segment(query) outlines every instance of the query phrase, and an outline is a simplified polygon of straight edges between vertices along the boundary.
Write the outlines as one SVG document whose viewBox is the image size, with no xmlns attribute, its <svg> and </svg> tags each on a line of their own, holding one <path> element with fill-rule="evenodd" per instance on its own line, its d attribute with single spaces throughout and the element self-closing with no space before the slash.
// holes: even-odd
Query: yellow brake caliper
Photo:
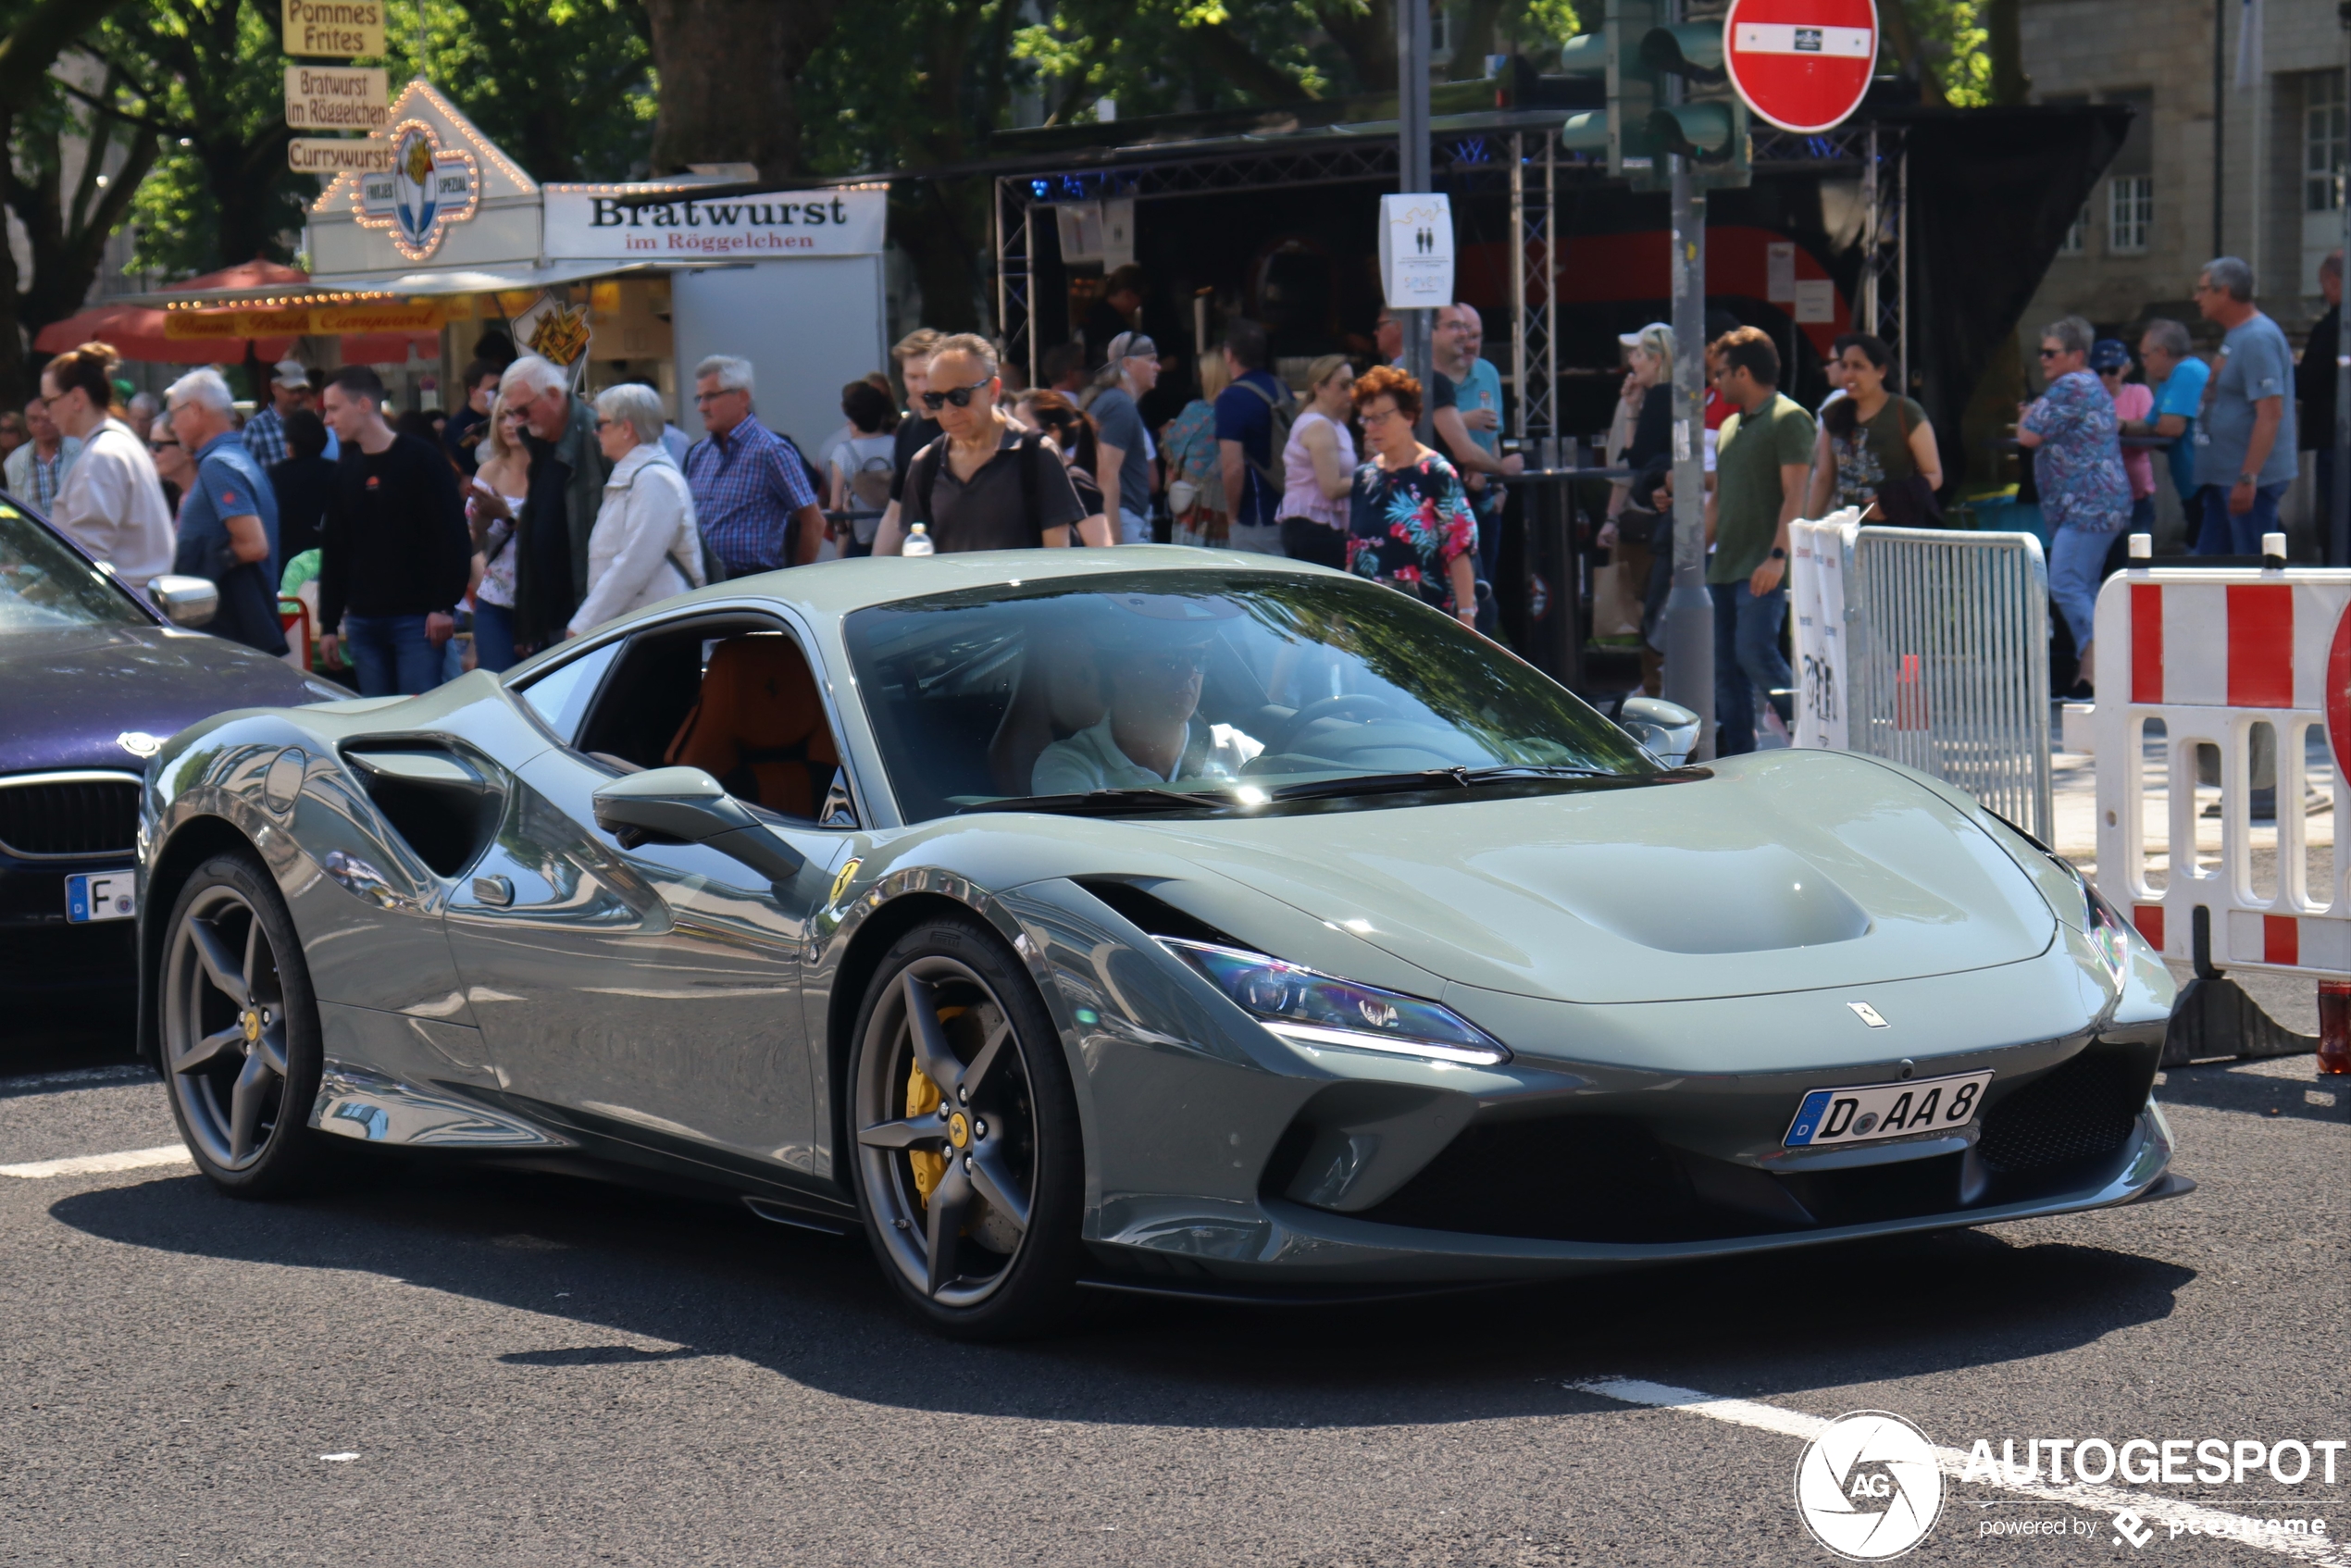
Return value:
<svg viewBox="0 0 2351 1568">
<path fill-rule="evenodd" d="M 904 1115 L 909 1119 L 935 1114 L 944 1100 L 940 1088 L 923 1072 L 917 1064 L 910 1064 L 910 1076 L 907 1083 Z M 917 1190 L 925 1205 L 947 1171 L 948 1158 L 944 1152 L 912 1149 L 906 1152 Z M 940 1008 L 939 1015 L 942 1024 L 963 1013 L 962 1007 Z"/>
</svg>

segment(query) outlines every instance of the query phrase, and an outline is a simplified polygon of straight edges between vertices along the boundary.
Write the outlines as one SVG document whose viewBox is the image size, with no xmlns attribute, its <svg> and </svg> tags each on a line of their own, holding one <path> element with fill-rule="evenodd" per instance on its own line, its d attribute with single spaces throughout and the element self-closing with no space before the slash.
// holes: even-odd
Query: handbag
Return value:
<svg viewBox="0 0 2351 1568">
<path fill-rule="evenodd" d="M 1882 485 L 1877 493 L 1877 507 L 1885 525 L 1905 528 L 1935 528 L 1943 522 L 1942 510 L 1934 492 L 1911 459 L 1911 470 L 1905 478 Z M 1897 417 L 1901 429 L 1905 455 L 1909 455 L 1909 443 L 1911 429 L 1908 414 L 1908 399 L 1897 402 Z"/>
</svg>

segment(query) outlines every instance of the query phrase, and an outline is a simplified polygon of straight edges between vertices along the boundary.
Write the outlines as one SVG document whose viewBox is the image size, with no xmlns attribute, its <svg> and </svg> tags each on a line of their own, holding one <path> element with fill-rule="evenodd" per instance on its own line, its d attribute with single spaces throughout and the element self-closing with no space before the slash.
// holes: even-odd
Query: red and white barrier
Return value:
<svg viewBox="0 0 2351 1568">
<path fill-rule="evenodd" d="M 2204 910 L 2213 965 L 2351 977 L 2351 909 L 2342 842 L 2316 872 L 2308 865 L 2305 755 L 2310 730 L 2325 734 L 2334 763 L 2335 823 L 2351 806 L 2343 783 L 2351 719 L 2351 569 L 2148 569 L 2137 565 L 2103 584 L 2096 604 L 2097 885 L 2170 959 L 2194 958 L 2196 910 Z M 2199 746 L 2219 752 L 2219 851 L 2209 857 L 2197 850 Z M 2257 730 L 2266 724 L 2274 741 L 2275 828 L 2250 818 Z M 2159 872 L 2149 857 L 2148 797 L 2161 794 L 2166 805 Z M 2166 734 L 2159 770 L 2149 765 L 2146 728 L 2158 718 Z M 2273 865 L 2257 865 L 2256 853 L 2274 851 Z"/>
</svg>

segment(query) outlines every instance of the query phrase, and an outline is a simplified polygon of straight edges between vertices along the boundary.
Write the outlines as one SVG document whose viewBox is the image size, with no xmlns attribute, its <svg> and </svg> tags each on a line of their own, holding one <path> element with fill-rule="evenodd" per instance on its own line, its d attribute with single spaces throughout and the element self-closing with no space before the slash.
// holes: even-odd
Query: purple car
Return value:
<svg viewBox="0 0 2351 1568">
<path fill-rule="evenodd" d="M 165 577 L 150 586 L 160 612 L 19 502 L 0 496 L 0 989 L 135 985 L 133 874 L 139 788 L 145 763 L 176 731 L 220 711 L 249 706 L 303 704 L 352 694 L 276 659 L 185 625 L 208 620 L 217 600 L 211 584 L 198 578 Z"/>
</svg>

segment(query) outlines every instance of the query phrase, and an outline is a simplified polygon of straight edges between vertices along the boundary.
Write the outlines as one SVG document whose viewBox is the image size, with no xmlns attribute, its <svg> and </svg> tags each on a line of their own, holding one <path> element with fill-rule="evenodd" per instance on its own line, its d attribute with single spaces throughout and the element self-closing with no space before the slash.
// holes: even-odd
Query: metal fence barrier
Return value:
<svg viewBox="0 0 2351 1568">
<path fill-rule="evenodd" d="M 1807 744 L 1835 744 L 1899 762 L 1951 783 L 2046 841 L 2053 837 L 2048 687 L 2046 568 L 2039 541 L 2031 534 L 1839 526 L 1834 518 L 1809 526 L 1797 541 L 1799 572 L 1834 574 L 1835 580 L 1797 586 L 1797 606 L 1843 606 L 1835 634 L 1799 624 L 1800 696 L 1810 708 L 1826 697 L 1837 704 L 1835 726 L 1798 730 Z"/>
</svg>

